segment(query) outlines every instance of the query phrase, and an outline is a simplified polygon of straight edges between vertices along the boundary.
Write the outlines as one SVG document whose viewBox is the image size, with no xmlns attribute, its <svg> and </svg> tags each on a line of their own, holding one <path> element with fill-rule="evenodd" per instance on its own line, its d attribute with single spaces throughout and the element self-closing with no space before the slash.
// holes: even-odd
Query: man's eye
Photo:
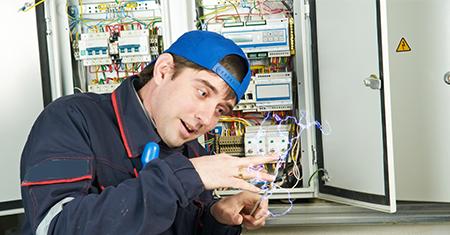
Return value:
<svg viewBox="0 0 450 235">
<path fill-rule="evenodd" d="M 198 90 L 199 95 L 203 97 L 205 97 L 207 95 L 206 91 L 200 90 Z"/>
<path fill-rule="evenodd" d="M 227 111 L 223 108 L 218 108 L 217 111 L 219 115 L 223 115 L 226 114 Z"/>
</svg>

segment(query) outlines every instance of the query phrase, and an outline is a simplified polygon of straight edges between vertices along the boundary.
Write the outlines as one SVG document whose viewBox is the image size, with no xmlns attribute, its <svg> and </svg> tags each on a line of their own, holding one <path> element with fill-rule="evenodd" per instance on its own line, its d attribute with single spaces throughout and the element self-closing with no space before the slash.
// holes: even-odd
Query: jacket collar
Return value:
<svg viewBox="0 0 450 235">
<path fill-rule="evenodd" d="M 138 76 L 132 76 L 132 77 L 125 79 L 122 83 L 111 95 L 112 103 L 116 118 L 119 128 L 121 137 L 127 153 L 128 158 L 134 158 L 141 155 L 146 144 L 151 141 L 157 143 L 161 142 L 161 139 L 157 133 L 155 128 L 152 123 L 147 117 L 145 111 L 141 105 L 139 98 L 136 94 L 136 84 L 138 84 Z"/>
</svg>

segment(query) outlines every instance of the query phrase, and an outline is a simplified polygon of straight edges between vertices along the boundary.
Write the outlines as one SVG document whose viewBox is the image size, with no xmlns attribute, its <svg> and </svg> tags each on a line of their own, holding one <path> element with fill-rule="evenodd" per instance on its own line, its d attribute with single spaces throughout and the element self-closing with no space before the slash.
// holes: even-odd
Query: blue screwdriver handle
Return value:
<svg viewBox="0 0 450 235">
<path fill-rule="evenodd" d="M 158 144 L 154 142 L 150 142 L 148 143 L 147 143 L 144 149 L 143 153 L 141 157 L 142 169 L 151 161 L 154 159 L 158 158 L 159 156 L 160 149 Z"/>
</svg>

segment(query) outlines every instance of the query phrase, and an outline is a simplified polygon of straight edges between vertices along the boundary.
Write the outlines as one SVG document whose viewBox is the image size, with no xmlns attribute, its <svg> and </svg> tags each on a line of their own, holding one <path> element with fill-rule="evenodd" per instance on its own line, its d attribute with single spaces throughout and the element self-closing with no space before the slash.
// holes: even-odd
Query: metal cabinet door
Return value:
<svg viewBox="0 0 450 235">
<path fill-rule="evenodd" d="M 319 169 L 323 169 L 319 175 L 319 197 L 348 204 L 361 206 L 392 213 L 396 210 L 391 126 L 389 74 L 386 26 L 386 0 L 311 0 L 311 18 L 312 25 L 314 93 L 316 119 L 329 127 L 329 133 L 317 133 L 317 149 Z"/>
<path fill-rule="evenodd" d="M 389 48 L 392 85 L 392 113 L 393 126 L 397 196 L 399 200 L 450 202 L 450 172 L 448 168 L 450 164 L 450 34 L 450 0 L 389 0 L 388 7 Z M 409 47 L 404 49 L 400 42 L 403 37 Z"/>
</svg>

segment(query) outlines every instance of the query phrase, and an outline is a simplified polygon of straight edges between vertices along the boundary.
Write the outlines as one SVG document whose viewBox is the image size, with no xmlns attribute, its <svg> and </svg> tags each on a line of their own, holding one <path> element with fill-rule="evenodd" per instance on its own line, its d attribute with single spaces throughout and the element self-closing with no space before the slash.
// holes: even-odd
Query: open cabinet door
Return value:
<svg viewBox="0 0 450 235">
<path fill-rule="evenodd" d="M 311 0 L 311 7 L 314 98 L 316 119 L 328 127 L 326 132 L 317 131 L 317 157 L 319 169 L 319 197 L 325 199 L 387 212 L 396 212 L 391 122 L 389 76 L 386 19 L 386 0 Z"/>
</svg>

